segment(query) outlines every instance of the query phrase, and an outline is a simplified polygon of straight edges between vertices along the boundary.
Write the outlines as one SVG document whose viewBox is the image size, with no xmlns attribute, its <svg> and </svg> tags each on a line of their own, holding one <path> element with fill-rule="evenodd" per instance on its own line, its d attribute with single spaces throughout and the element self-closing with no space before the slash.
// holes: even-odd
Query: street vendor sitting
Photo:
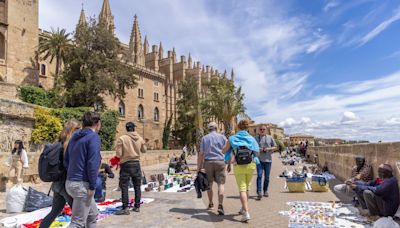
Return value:
<svg viewBox="0 0 400 228">
<path fill-rule="evenodd" d="M 355 182 L 352 186 L 355 191 L 358 195 L 359 201 L 363 209 L 368 209 L 368 211 L 363 211 L 363 214 L 368 215 L 368 213 L 373 216 L 394 216 L 399 206 L 399 189 L 397 179 L 393 175 L 393 170 L 391 164 L 384 163 L 379 166 L 378 171 L 379 179 L 373 181 L 367 182 L 359 181 Z"/>
<path fill-rule="evenodd" d="M 372 180 L 372 167 L 368 164 L 367 164 L 364 156 L 362 155 L 356 155 L 355 160 L 356 166 L 353 167 L 351 175 L 351 178 L 345 181 L 345 184 L 341 184 L 334 186 L 334 191 L 338 193 L 342 193 L 346 194 L 352 198 L 355 194 L 351 187 L 349 187 L 357 181 L 362 181 L 367 182 Z"/>
</svg>

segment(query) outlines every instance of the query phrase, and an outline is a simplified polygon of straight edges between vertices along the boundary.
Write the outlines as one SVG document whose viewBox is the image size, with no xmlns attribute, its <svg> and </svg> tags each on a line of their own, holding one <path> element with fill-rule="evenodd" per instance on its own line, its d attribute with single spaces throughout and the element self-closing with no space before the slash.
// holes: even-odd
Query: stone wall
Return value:
<svg viewBox="0 0 400 228">
<path fill-rule="evenodd" d="M 141 155 L 141 166 L 148 166 L 163 163 L 169 162 L 170 158 L 175 154 L 175 155 L 179 156 L 181 152 L 180 150 L 152 150 L 145 153 Z M 40 154 L 39 152 L 29 152 L 28 155 L 29 165 L 29 169 L 24 171 L 25 180 L 30 180 L 26 176 L 34 175 L 38 175 L 38 161 Z M 9 168 L 5 164 L 6 161 L 10 153 L 1 152 L 0 155 L 0 176 L 4 175 L 7 176 Z M 115 156 L 115 151 L 105 151 L 100 154 L 102 154 L 103 162 L 106 163 L 113 157 Z"/>
<path fill-rule="evenodd" d="M 8 100 L 0 98 L 0 153 L 7 152 L 11 151 L 15 140 L 22 140 L 24 144 L 28 151 L 37 151 L 37 148 L 29 145 L 31 135 L 34 125 L 34 110 L 35 106 L 30 104 L 25 103 L 16 101 Z"/>
<path fill-rule="evenodd" d="M 17 86 L 13 84 L 2 82 L 0 82 L 0 98 L 5 99 L 13 100 L 15 101 L 19 100 L 18 95 Z"/>
<path fill-rule="evenodd" d="M 355 164 L 355 156 L 359 154 L 366 156 L 366 161 L 372 165 L 374 175 L 376 178 L 378 165 L 388 160 L 394 169 L 396 177 L 400 180 L 400 174 L 399 170 L 400 166 L 400 142 L 395 142 L 393 143 L 386 143 L 364 144 L 342 145 L 325 146 L 315 147 L 309 147 L 307 153 L 312 156 L 318 154 L 318 164 L 321 166 L 327 165 L 329 170 L 336 175 L 339 179 L 344 180 L 350 177 L 352 168 Z"/>
</svg>

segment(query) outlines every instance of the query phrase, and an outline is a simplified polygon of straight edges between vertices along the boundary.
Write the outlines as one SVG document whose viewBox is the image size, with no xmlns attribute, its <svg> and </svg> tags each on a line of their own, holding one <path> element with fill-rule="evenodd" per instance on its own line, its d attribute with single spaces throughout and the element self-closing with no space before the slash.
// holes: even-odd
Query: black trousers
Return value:
<svg viewBox="0 0 400 228">
<path fill-rule="evenodd" d="M 44 218 L 40 224 L 39 228 L 48 228 L 57 217 L 63 210 L 66 202 L 70 205 L 71 209 L 72 207 L 73 200 L 71 196 L 69 196 L 65 189 L 65 182 L 56 182 L 52 184 L 53 194 L 53 201 L 51 210 L 49 214 Z"/>
<path fill-rule="evenodd" d="M 128 207 L 129 199 L 129 191 L 128 193 L 130 179 L 132 181 L 134 187 L 135 195 L 135 204 L 134 206 L 138 208 L 140 207 L 141 191 L 141 184 L 142 174 L 140 165 L 139 161 L 129 161 L 122 164 L 121 163 L 120 175 L 120 179 L 119 183 L 122 195 L 123 210 L 124 209 Z"/>
</svg>

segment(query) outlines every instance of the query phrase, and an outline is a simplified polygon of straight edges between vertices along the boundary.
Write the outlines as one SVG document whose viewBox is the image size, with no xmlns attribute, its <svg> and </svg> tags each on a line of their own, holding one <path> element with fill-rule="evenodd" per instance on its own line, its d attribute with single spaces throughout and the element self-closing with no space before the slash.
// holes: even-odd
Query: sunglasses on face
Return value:
<svg viewBox="0 0 400 228">
<path fill-rule="evenodd" d="M 265 131 L 267 129 L 260 129 L 261 131 Z"/>
</svg>

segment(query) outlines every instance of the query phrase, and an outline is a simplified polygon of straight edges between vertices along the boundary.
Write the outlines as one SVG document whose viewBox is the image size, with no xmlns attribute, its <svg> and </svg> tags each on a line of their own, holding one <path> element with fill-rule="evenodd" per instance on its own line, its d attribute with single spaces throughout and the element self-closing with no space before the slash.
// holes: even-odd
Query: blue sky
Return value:
<svg viewBox="0 0 400 228">
<path fill-rule="evenodd" d="M 306 133 L 320 137 L 354 139 L 376 141 L 400 141 L 400 2 L 392 0 L 301 0 L 218 0 L 110 0 L 112 11 L 115 18 L 116 32 L 121 41 L 127 43 L 131 32 L 134 14 L 138 15 L 142 36 L 147 35 L 151 45 L 163 42 L 164 49 L 175 47 L 178 55 L 187 55 L 190 51 L 195 60 L 216 67 L 220 72 L 234 68 L 236 77 L 236 84 L 242 86 L 246 97 L 247 113 L 258 122 L 274 122 L 285 128 L 286 133 Z M 73 32 L 78 19 L 82 1 L 87 16 L 98 16 L 103 0 L 40 0 L 40 27 L 47 30 L 51 27 L 61 27 Z"/>
</svg>

